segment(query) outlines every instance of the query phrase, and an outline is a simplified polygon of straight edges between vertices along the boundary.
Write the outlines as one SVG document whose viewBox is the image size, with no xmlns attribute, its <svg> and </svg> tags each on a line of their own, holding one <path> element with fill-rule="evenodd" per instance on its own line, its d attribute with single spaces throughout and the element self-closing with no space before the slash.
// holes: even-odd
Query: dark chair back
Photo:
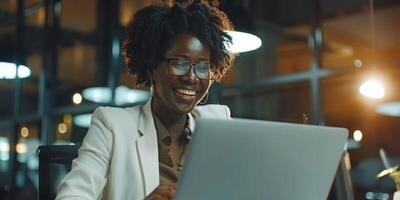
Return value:
<svg viewBox="0 0 400 200">
<path fill-rule="evenodd" d="M 52 164 L 59 164 L 63 165 L 67 167 L 67 171 L 69 171 L 71 166 L 72 160 L 78 156 L 78 151 L 79 145 L 47 145 L 45 146 L 39 146 L 37 150 L 37 154 L 39 158 L 39 200 L 50 200 L 54 199 L 56 195 L 53 189 L 52 178 L 50 169 Z"/>
</svg>

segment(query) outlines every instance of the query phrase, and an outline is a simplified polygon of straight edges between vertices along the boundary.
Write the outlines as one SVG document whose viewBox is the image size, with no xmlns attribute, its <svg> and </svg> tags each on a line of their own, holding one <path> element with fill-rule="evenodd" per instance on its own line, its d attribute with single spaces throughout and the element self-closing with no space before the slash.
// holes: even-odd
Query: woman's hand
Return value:
<svg viewBox="0 0 400 200">
<path fill-rule="evenodd" d="M 175 196 L 176 190 L 176 184 L 162 184 L 156 188 L 147 198 L 146 196 L 146 200 L 167 200 L 171 199 Z"/>
</svg>

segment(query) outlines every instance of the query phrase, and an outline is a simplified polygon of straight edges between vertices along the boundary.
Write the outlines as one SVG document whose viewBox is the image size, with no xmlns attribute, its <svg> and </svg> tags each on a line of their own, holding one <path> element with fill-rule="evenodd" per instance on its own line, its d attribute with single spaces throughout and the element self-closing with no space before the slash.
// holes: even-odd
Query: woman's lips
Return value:
<svg viewBox="0 0 400 200">
<path fill-rule="evenodd" d="M 196 91 L 194 90 L 185 89 L 177 88 L 179 89 L 175 89 L 178 93 L 186 95 L 194 96 L 196 93 Z"/>
<path fill-rule="evenodd" d="M 178 97 L 179 97 L 184 100 L 189 101 L 191 101 L 195 99 L 196 95 L 196 91 L 194 90 L 185 89 L 181 88 L 178 88 L 174 90 Z"/>
</svg>

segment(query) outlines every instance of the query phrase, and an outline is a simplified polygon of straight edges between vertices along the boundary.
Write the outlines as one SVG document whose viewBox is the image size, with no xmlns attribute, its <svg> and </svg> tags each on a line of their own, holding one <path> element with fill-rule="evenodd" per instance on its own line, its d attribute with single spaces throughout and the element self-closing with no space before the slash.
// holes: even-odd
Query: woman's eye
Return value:
<svg viewBox="0 0 400 200">
<path fill-rule="evenodd" d="M 176 66 L 180 68 L 185 68 L 189 65 L 187 63 L 181 62 L 183 63 L 178 63 Z"/>
<path fill-rule="evenodd" d="M 171 59 L 170 64 L 175 65 L 184 65 L 187 63 L 185 61 L 177 60 L 172 60 Z"/>
<path fill-rule="evenodd" d="M 203 70 L 208 71 L 209 68 L 209 64 L 203 63 L 197 65 L 198 70 Z"/>
</svg>

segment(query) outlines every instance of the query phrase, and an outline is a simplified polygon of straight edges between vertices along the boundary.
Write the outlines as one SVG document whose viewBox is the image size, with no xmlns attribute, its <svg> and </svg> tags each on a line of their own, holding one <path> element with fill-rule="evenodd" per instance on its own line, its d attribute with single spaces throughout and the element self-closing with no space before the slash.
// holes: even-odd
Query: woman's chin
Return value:
<svg viewBox="0 0 400 200">
<path fill-rule="evenodd" d="M 190 97 L 190 98 L 183 95 L 175 95 L 175 97 L 173 105 L 175 105 L 175 110 L 182 114 L 186 114 L 191 112 L 197 104 L 198 100 L 198 97 Z"/>
<path fill-rule="evenodd" d="M 176 113 L 182 114 L 186 114 L 191 112 L 194 108 L 196 104 L 195 102 L 194 102 L 190 104 L 176 102 L 174 111 L 175 110 L 178 112 Z"/>
</svg>

